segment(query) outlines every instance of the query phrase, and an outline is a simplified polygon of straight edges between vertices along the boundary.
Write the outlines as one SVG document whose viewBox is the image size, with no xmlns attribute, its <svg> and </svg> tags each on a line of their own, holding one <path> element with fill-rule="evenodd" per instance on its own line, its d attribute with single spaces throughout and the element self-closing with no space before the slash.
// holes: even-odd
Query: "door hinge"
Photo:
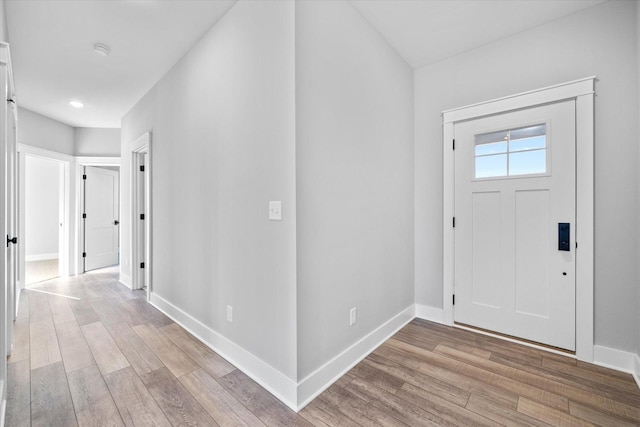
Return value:
<svg viewBox="0 0 640 427">
<path fill-rule="evenodd" d="M 140 214 L 140 220 L 144 220 L 145 218 L 145 214 Z"/>
<path fill-rule="evenodd" d="M 455 294 L 453 294 L 452 302 L 454 306 L 455 304 Z"/>
<path fill-rule="evenodd" d="M 144 269 L 145 267 L 145 263 L 143 262 L 141 263 L 140 264 L 140 268 Z"/>
<path fill-rule="evenodd" d="M 578 247 L 578 243 L 576 240 L 575 244 L 576 250 Z"/>
<path fill-rule="evenodd" d="M 87 218 L 87 214 L 85 213 L 83 213 L 82 216 L 83 219 L 86 219 Z"/>
<path fill-rule="evenodd" d="M 86 258 L 86 254 L 87 256 L 86 252 L 83 252 L 82 255 L 83 258 Z"/>
<path fill-rule="evenodd" d="M 452 220 L 452 225 L 455 229 L 455 217 L 453 217 Z"/>
<path fill-rule="evenodd" d="M 139 170 L 141 171 L 139 172 L 143 172 L 145 171 L 145 167 L 144 165 L 140 165 Z"/>
<path fill-rule="evenodd" d="M 84 173 L 82 179 L 85 180 L 87 179 L 87 175 L 85 174 Z"/>
<path fill-rule="evenodd" d="M 455 139 L 453 139 L 452 144 L 452 149 L 455 150 Z"/>
</svg>

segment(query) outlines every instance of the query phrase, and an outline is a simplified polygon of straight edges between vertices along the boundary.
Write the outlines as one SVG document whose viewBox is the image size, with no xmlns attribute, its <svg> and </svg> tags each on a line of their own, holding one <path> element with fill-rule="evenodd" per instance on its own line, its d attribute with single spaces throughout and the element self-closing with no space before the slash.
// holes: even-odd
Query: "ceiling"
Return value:
<svg viewBox="0 0 640 427">
<path fill-rule="evenodd" d="M 607 0 L 350 0 L 351 4 L 368 20 L 401 56 L 414 68 L 421 67 L 487 44 L 606 1 Z"/>
<path fill-rule="evenodd" d="M 232 7 L 235 0 L 7 0 L 5 4 L 18 101 L 20 106 L 76 127 L 119 127 L 121 119 L 138 100 Z M 603 2 L 598 0 L 349 0 L 354 7 L 398 52 L 414 68 L 421 67 Z M 97 41 L 110 46 L 111 54 L 105 57 L 94 53 L 93 46 Z M 75 109 L 67 103 L 75 98 L 86 105 L 81 109 Z"/>
<path fill-rule="evenodd" d="M 184 0 L 174 1 L 96 0 L 7 0 L 5 4 L 18 105 L 75 127 L 120 127 L 120 120 L 133 106 L 234 4 L 235 0 L 198 1 Z M 92 51 L 95 42 L 106 43 L 111 49 L 110 56 L 103 57 Z M 67 104 L 70 99 L 78 99 L 85 104 L 84 108 L 76 109 Z"/>
</svg>

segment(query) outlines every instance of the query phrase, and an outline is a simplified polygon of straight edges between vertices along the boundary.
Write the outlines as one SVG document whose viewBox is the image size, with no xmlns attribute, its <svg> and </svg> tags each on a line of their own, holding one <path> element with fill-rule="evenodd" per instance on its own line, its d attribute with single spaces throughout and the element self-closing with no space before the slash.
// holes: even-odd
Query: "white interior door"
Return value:
<svg viewBox="0 0 640 427">
<path fill-rule="evenodd" d="M 86 166 L 85 171 L 84 188 L 85 220 L 85 271 L 101 268 L 118 264 L 119 260 L 119 172 L 108 169 Z"/>
<path fill-rule="evenodd" d="M 455 124 L 455 295 L 454 318 L 457 322 L 569 350 L 575 350 L 575 158 L 575 101 L 558 103 L 477 119 Z M 559 236 L 559 229 L 569 230 L 569 235 Z"/>
</svg>

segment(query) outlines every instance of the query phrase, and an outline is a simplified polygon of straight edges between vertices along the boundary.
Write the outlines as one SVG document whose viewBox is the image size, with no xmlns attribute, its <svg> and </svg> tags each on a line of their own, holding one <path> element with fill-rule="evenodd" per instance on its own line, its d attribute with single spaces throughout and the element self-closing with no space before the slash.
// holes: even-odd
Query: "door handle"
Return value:
<svg viewBox="0 0 640 427">
<path fill-rule="evenodd" d="M 6 247 L 9 247 L 9 243 L 16 244 L 18 243 L 18 241 L 17 237 L 9 238 L 8 234 L 6 237 Z"/>
<path fill-rule="evenodd" d="M 570 251 L 570 223 L 558 223 L 558 251 Z"/>
<path fill-rule="evenodd" d="M 119 225 L 119 221 L 118 220 L 114 220 L 114 225 Z"/>
</svg>

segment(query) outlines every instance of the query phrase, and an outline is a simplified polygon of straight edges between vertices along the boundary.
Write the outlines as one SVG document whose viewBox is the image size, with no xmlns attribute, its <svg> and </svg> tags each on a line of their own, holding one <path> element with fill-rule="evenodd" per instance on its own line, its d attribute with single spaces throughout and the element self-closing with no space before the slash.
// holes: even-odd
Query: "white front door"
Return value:
<svg viewBox="0 0 640 427">
<path fill-rule="evenodd" d="M 558 103 L 476 119 L 455 124 L 455 295 L 454 318 L 456 322 L 568 350 L 575 351 L 575 212 L 576 206 L 575 185 L 575 100 Z"/>
<path fill-rule="evenodd" d="M 118 264 L 119 254 L 119 172 L 107 169 L 87 166 L 85 170 L 84 189 L 85 213 L 85 271 L 101 268 Z"/>
</svg>

